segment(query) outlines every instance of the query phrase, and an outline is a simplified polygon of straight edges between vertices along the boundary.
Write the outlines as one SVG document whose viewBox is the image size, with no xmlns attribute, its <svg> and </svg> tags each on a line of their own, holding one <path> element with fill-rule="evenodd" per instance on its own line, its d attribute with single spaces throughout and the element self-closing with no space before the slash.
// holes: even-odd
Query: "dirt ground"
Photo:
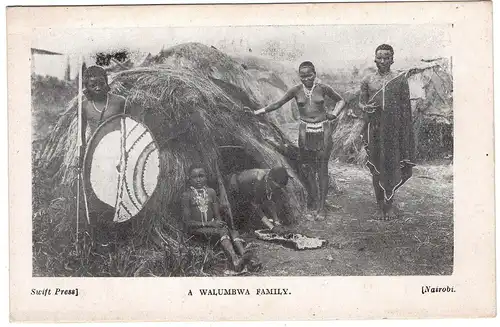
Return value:
<svg viewBox="0 0 500 327">
<path fill-rule="evenodd" d="M 330 170 L 345 193 L 338 195 L 330 194 L 327 202 L 342 207 L 338 209 L 330 207 L 327 218 L 321 221 L 312 221 L 305 218 L 296 225 L 293 230 L 309 236 L 322 238 L 330 242 L 322 249 L 298 251 L 287 248 L 279 244 L 262 241 L 249 235 L 249 240 L 256 254 L 263 264 L 263 269 L 254 275 L 261 276 L 359 275 L 452 275 L 453 267 L 453 169 L 450 164 L 416 166 L 413 177 L 396 192 L 396 202 L 404 215 L 399 219 L 387 222 L 372 220 L 375 214 L 376 206 L 371 185 L 371 176 L 366 168 L 332 163 Z"/>
</svg>

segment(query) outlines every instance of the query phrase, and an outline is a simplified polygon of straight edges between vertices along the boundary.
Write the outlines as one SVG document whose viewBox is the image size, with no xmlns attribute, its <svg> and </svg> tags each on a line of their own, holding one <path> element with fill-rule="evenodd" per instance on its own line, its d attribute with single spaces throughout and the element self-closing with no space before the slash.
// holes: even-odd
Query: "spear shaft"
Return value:
<svg viewBox="0 0 500 327">
<path fill-rule="evenodd" d="M 82 93 L 83 83 L 83 59 L 81 56 L 79 61 L 78 84 L 78 113 L 77 142 L 78 156 L 78 160 L 77 167 L 78 165 L 77 186 L 77 198 L 76 221 L 76 248 L 77 254 L 79 249 L 78 242 L 79 238 L 80 200 L 80 189 L 81 167 L 81 160 L 83 141 L 83 134 L 82 127 L 83 129 L 82 116 L 82 99 L 83 91 Z"/>
</svg>

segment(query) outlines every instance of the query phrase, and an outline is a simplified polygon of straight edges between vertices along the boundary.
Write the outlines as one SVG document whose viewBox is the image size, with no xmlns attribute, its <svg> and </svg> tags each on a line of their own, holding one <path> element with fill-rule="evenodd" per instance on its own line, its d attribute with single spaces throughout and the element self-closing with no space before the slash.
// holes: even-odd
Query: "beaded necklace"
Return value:
<svg viewBox="0 0 500 327">
<path fill-rule="evenodd" d="M 106 103 L 103 109 L 101 110 L 98 109 L 95 104 L 94 100 L 91 101 L 92 104 L 95 110 L 100 113 L 104 112 L 107 108 L 108 107 L 109 97 L 107 93 L 106 95 Z"/>
<path fill-rule="evenodd" d="M 207 216 L 209 200 L 208 193 L 206 187 L 204 187 L 201 189 L 197 189 L 192 186 L 191 185 L 191 189 L 194 193 L 194 201 L 196 205 L 200 211 L 201 212 L 202 224 L 205 224 L 207 221 Z"/>
<path fill-rule="evenodd" d="M 306 96 L 309 100 L 310 105 L 312 101 L 312 96 L 314 89 L 317 85 L 316 80 L 313 84 L 312 88 L 309 90 L 306 88 L 304 84 L 302 84 L 304 92 Z"/>
</svg>

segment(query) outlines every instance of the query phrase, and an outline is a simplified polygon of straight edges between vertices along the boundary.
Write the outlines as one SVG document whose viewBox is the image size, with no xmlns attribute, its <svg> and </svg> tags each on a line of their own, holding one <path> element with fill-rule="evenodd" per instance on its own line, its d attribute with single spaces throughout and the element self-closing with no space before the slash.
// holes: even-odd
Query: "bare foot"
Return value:
<svg viewBox="0 0 500 327">
<path fill-rule="evenodd" d="M 389 208 L 391 209 L 388 209 L 384 216 L 387 221 L 396 219 L 397 217 L 397 216 L 394 209 L 393 208 Z"/>
<path fill-rule="evenodd" d="M 396 217 L 397 218 L 401 218 L 403 217 L 403 213 L 399 206 L 393 204 L 393 209 L 395 213 Z"/>
<path fill-rule="evenodd" d="M 243 260 L 238 258 L 239 259 L 234 260 L 233 263 L 233 270 L 237 272 L 240 272 L 242 270 L 243 266 Z"/>
<path fill-rule="evenodd" d="M 248 263 L 248 267 L 251 272 L 257 272 L 261 270 L 263 265 L 262 264 L 260 261 L 255 258 L 252 258 Z"/>
<path fill-rule="evenodd" d="M 306 213 L 308 214 L 305 214 L 305 218 L 310 221 L 313 221 L 314 219 L 314 215 L 310 213 Z"/>
<path fill-rule="evenodd" d="M 312 210 L 313 209 L 317 207 L 317 205 L 315 201 L 311 198 L 309 198 L 307 202 L 307 208 Z"/>
<path fill-rule="evenodd" d="M 246 264 L 251 258 L 251 254 L 248 252 L 247 251 L 244 255 L 239 258 L 235 259 L 233 262 L 233 267 L 234 271 L 239 272 L 241 272 L 243 268 L 244 268 Z"/>
<path fill-rule="evenodd" d="M 317 212 L 315 219 L 318 220 L 323 220 L 325 219 L 327 214 L 326 209 L 322 208 L 324 209 L 319 209 Z"/>
<path fill-rule="evenodd" d="M 379 200 L 378 202 L 377 200 L 377 208 L 375 211 L 374 216 L 374 220 L 386 220 L 385 217 L 384 206 L 384 202 L 383 200 Z"/>
<path fill-rule="evenodd" d="M 342 195 L 346 193 L 345 189 L 344 188 L 337 185 L 336 187 L 333 187 L 333 194 L 336 195 Z"/>
<path fill-rule="evenodd" d="M 397 215 L 395 207 L 391 204 L 390 203 L 388 204 L 384 204 L 384 220 L 389 221 L 389 220 L 393 220 L 397 218 Z"/>
<path fill-rule="evenodd" d="M 339 210 L 342 209 L 342 206 L 334 204 L 334 203 L 328 201 L 324 204 L 328 207 L 335 210 Z"/>
</svg>

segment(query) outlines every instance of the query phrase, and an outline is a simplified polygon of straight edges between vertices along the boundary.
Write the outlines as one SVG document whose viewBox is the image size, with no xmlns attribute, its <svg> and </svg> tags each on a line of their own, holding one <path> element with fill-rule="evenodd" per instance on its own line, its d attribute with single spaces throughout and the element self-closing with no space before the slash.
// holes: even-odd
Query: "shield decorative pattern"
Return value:
<svg viewBox="0 0 500 327">
<path fill-rule="evenodd" d="M 84 161 L 84 181 L 87 185 L 86 189 L 91 193 L 92 205 L 97 201 L 102 206 L 111 207 L 114 212 L 113 221 L 117 223 L 127 221 L 138 214 L 152 195 L 157 185 L 160 171 L 159 152 L 157 144 L 152 134 L 146 126 L 128 115 L 118 115 L 110 118 L 101 124 L 92 137 L 87 148 Z"/>
</svg>

